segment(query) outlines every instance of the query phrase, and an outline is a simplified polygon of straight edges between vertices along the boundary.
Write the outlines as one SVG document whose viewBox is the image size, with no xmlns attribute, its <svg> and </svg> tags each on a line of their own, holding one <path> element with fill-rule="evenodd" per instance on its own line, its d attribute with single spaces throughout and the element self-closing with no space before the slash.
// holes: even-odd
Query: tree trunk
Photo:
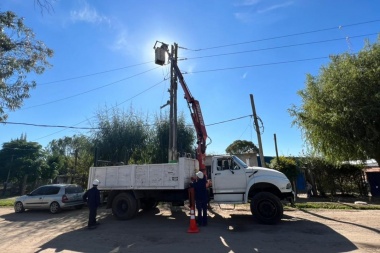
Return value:
<svg viewBox="0 0 380 253">
<path fill-rule="evenodd" d="M 22 185 L 20 195 L 24 195 L 26 190 L 26 186 L 27 182 L 28 174 L 25 174 L 24 176 Z"/>
</svg>

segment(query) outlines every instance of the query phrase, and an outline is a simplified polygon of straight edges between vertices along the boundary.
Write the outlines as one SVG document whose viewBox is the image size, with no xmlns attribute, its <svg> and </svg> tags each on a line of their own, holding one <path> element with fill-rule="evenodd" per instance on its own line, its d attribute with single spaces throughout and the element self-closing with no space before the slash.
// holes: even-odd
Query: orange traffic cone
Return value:
<svg viewBox="0 0 380 253">
<path fill-rule="evenodd" d="M 199 230 L 196 223 L 195 216 L 195 212 L 193 207 L 191 207 L 190 214 L 190 224 L 189 228 L 187 232 L 190 233 L 198 233 L 199 231 Z"/>
</svg>

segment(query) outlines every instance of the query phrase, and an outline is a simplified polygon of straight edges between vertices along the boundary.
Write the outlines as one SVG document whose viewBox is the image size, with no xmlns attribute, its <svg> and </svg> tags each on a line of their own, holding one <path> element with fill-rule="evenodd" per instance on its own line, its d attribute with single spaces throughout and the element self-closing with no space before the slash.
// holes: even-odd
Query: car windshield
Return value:
<svg viewBox="0 0 380 253">
<path fill-rule="evenodd" d="M 240 159 L 236 156 L 233 156 L 234 161 L 238 164 L 239 164 L 240 167 L 247 168 L 248 166 Z"/>
</svg>

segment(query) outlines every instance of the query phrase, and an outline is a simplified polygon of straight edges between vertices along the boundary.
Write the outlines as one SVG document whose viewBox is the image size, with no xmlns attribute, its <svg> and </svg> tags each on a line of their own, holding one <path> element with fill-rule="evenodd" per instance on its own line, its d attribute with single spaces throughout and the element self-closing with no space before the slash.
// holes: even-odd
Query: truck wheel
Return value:
<svg viewBox="0 0 380 253">
<path fill-rule="evenodd" d="M 259 223 L 268 224 L 274 224 L 278 223 L 281 219 L 283 215 L 283 206 L 281 202 L 278 197 L 273 194 L 269 192 L 261 192 L 256 194 L 251 201 L 250 208 L 253 216 Z"/>
<path fill-rule="evenodd" d="M 130 193 L 126 193 L 124 192 L 119 194 L 114 198 L 114 199 L 112 203 L 112 213 L 119 219 L 123 220 L 127 220 L 131 219 L 137 214 L 138 210 L 138 206 L 136 198 Z"/>
</svg>

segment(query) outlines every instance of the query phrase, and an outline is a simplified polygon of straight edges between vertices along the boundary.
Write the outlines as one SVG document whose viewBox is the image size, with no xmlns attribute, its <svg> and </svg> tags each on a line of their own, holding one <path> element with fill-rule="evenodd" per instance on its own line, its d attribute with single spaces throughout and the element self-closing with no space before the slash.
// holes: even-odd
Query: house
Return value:
<svg viewBox="0 0 380 253">
<path fill-rule="evenodd" d="M 376 161 L 372 159 L 373 160 L 367 160 L 365 163 L 365 169 L 364 169 L 366 180 L 369 183 L 371 195 L 376 197 L 380 197 L 380 168 Z"/>
</svg>

